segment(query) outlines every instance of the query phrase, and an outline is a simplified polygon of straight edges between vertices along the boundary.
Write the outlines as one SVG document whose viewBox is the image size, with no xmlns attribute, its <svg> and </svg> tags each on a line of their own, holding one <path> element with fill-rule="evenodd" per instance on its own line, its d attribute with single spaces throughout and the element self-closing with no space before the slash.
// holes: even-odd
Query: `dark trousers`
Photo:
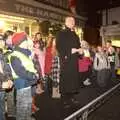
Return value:
<svg viewBox="0 0 120 120">
<path fill-rule="evenodd" d="M 116 77 L 115 65 L 111 65 L 111 79 L 115 79 Z"/>
<path fill-rule="evenodd" d="M 47 92 L 48 96 L 51 96 L 52 94 L 52 79 L 48 76 L 50 75 L 46 75 L 44 80 L 43 81 L 43 88 L 46 94 Z"/>
</svg>

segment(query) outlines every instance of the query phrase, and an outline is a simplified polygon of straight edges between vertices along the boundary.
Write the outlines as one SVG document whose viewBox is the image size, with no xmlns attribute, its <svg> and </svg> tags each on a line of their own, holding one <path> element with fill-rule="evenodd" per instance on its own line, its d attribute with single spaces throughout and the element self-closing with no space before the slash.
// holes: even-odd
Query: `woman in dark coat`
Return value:
<svg viewBox="0 0 120 120">
<path fill-rule="evenodd" d="M 58 51 L 60 58 L 61 64 L 61 68 L 60 85 L 60 92 L 62 96 L 67 96 L 72 97 L 73 94 L 77 92 L 78 92 L 79 87 L 78 68 L 78 58 L 80 45 L 79 38 L 76 34 L 73 29 L 74 29 L 75 23 L 75 19 L 72 17 L 67 17 L 65 20 L 66 29 L 63 30 L 58 33 L 56 39 L 56 47 Z"/>
</svg>

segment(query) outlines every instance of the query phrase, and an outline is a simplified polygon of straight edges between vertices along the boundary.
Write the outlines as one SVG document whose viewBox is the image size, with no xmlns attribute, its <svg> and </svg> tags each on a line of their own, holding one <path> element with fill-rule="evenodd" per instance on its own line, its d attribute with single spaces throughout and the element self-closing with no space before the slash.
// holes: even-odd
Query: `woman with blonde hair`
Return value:
<svg viewBox="0 0 120 120">
<path fill-rule="evenodd" d="M 90 80 L 91 70 L 92 60 L 91 59 L 91 55 L 88 42 L 84 40 L 82 40 L 81 43 L 81 48 L 83 52 L 81 56 L 80 54 L 80 57 L 78 61 L 79 61 L 79 69 L 80 83 L 81 87 L 83 84 L 86 85 L 86 86 L 91 84 Z"/>
</svg>

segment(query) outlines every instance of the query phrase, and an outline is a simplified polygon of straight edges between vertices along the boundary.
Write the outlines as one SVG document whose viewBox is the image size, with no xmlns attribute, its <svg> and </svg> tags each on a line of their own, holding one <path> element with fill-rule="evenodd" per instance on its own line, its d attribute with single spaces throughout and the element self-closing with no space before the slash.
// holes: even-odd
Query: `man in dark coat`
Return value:
<svg viewBox="0 0 120 120">
<path fill-rule="evenodd" d="M 60 58 L 61 63 L 60 84 L 60 91 L 61 95 L 70 100 L 72 97 L 72 101 L 74 97 L 73 98 L 74 93 L 77 93 L 79 88 L 79 84 L 78 69 L 78 57 L 80 49 L 80 45 L 79 38 L 74 31 L 75 23 L 75 19 L 73 17 L 69 16 L 70 17 L 66 17 L 65 22 L 65 24 L 66 28 L 58 33 L 56 39 L 56 47 L 58 51 Z"/>
</svg>

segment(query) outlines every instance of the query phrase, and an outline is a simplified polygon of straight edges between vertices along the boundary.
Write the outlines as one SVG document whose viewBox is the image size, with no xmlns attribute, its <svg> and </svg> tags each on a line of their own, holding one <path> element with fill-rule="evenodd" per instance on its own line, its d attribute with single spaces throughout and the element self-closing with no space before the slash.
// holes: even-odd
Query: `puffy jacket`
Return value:
<svg viewBox="0 0 120 120">
<path fill-rule="evenodd" d="M 37 80 L 36 75 L 37 71 L 36 70 L 33 63 L 32 59 L 24 53 L 20 51 L 16 50 L 14 50 L 8 57 L 10 66 L 11 68 L 13 79 L 15 80 L 19 79 L 24 80 L 24 81 L 26 85 L 23 87 L 32 85 L 36 83 L 36 78 Z M 21 82 L 22 84 L 22 81 Z"/>
</svg>

